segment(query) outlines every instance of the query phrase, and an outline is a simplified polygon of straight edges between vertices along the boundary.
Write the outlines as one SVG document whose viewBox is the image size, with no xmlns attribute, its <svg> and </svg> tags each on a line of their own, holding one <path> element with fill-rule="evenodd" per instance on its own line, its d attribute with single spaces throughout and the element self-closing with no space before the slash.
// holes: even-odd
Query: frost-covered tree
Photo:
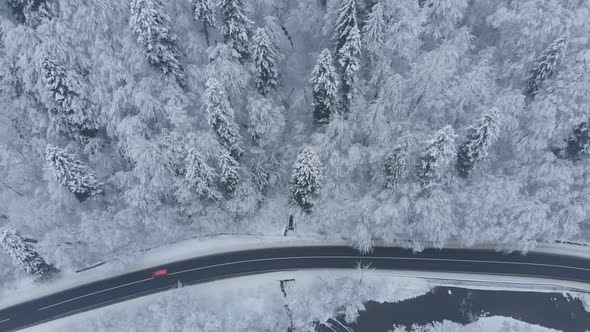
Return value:
<svg viewBox="0 0 590 332">
<path fill-rule="evenodd" d="M 321 172 L 322 164 L 318 154 L 313 148 L 308 146 L 299 154 L 293 168 L 291 180 L 291 191 L 294 202 L 306 213 L 311 213 L 313 207 L 320 190 L 322 177 Z"/>
<path fill-rule="evenodd" d="M 15 263 L 22 266 L 26 273 L 33 275 L 39 278 L 46 277 L 57 270 L 54 267 L 46 262 L 35 250 L 32 246 L 28 243 L 15 231 L 11 229 L 4 228 L 0 230 L 0 247 L 13 259 Z"/>
<path fill-rule="evenodd" d="M 102 183 L 98 181 L 94 172 L 87 167 L 83 162 L 77 159 L 75 155 L 69 153 L 65 150 L 50 144 L 46 148 L 45 155 L 46 163 L 46 167 L 50 175 L 62 185 L 67 188 L 70 192 L 74 193 L 78 200 L 83 201 L 88 198 L 102 193 Z"/>
<path fill-rule="evenodd" d="M 277 58 L 275 48 L 267 34 L 264 28 L 258 28 L 255 32 L 252 38 L 253 45 L 252 48 L 252 55 L 256 71 L 256 86 L 261 94 L 265 95 L 278 85 Z"/>
<path fill-rule="evenodd" d="M 11 9 L 18 21 L 22 23 L 26 23 L 28 25 L 33 26 L 39 23 L 42 19 L 47 18 L 51 18 L 51 11 L 49 5 L 46 0 L 7 0 L 7 4 Z"/>
<path fill-rule="evenodd" d="M 418 164 L 416 166 L 416 176 L 422 188 L 427 189 L 435 185 L 444 177 L 444 173 L 447 169 L 452 159 L 456 156 L 455 139 L 455 133 L 451 126 L 448 125 L 437 132 L 434 137 L 426 142 L 426 146 L 419 158 Z"/>
<path fill-rule="evenodd" d="M 373 6 L 371 11 L 363 28 L 364 44 L 365 42 L 366 47 L 370 52 L 374 53 L 382 46 L 386 39 L 387 25 L 385 21 L 385 16 L 383 6 L 380 1 Z"/>
<path fill-rule="evenodd" d="M 192 0 L 193 16 L 196 20 L 202 22 L 206 39 L 208 47 L 210 43 L 209 38 L 209 28 L 214 27 L 216 23 L 215 12 L 217 4 L 215 0 Z"/>
<path fill-rule="evenodd" d="M 529 72 L 526 83 L 525 94 L 529 99 L 534 99 L 539 90 L 542 86 L 545 80 L 551 77 L 564 54 L 568 41 L 567 35 L 563 35 L 551 43 L 542 53 L 537 59 L 533 67 Z"/>
<path fill-rule="evenodd" d="M 569 136 L 565 141 L 566 145 L 560 152 L 561 155 L 566 158 L 574 161 L 579 160 L 582 155 L 590 155 L 590 121 L 584 121 L 575 126 L 573 130 Z"/>
<path fill-rule="evenodd" d="M 312 85 L 312 92 L 313 98 L 312 102 L 313 110 L 313 119 L 316 124 L 323 124 L 329 122 L 330 118 L 337 112 L 338 100 L 338 78 L 335 67 L 333 65 L 333 61 L 331 53 L 328 49 L 324 49 L 320 54 L 312 72 L 310 81 Z"/>
<path fill-rule="evenodd" d="M 238 186 L 240 182 L 239 165 L 237 160 L 227 151 L 224 149 L 222 150 L 218 158 L 218 166 L 219 170 L 220 182 L 221 187 L 226 194 L 231 194 L 235 191 Z"/>
<path fill-rule="evenodd" d="M 138 36 L 139 42 L 145 47 L 148 61 L 151 65 L 160 70 L 165 74 L 173 76 L 181 87 L 185 85 L 185 75 L 184 70 L 180 62 L 180 53 L 177 43 L 177 37 L 172 30 L 170 18 L 166 13 L 160 0 L 131 0 L 131 16 L 129 21 L 133 30 Z"/>
<path fill-rule="evenodd" d="M 485 112 L 480 120 L 475 124 L 467 129 L 467 134 L 465 140 L 460 146 L 457 153 L 457 158 L 456 169 L 461 177 L 468 177 L 476 163 L 487 157 L 489 146 L 496 141 L 500 129 L 501 119 L 496 109 L 491 109 Z"/>
<path fill-rule="evenodd" d="M 221 0 L 221 10 L 223 18 L 223 25 L 222 29 L 225 43 L 231 46 L 235 50 L 242 60 L 249 58 L 250 54 L 249 49 L 253 23 L 246 15 L 246 6 L 243 0 Z"/>
<path fill-rule="evenodd" d="M 213 168 L 207 164 L 204 158 L 198 151 L 191 149 L 188 154 L 186 162 L 185 182 L 190 191 L 194 191 L 199 197 L 213 201 L 218 201 L 221 199 L 221 195 L 217 189 L 216 184 L 217 174 Z"/>
<path fill-rule="evenodd" d="M 239 160 L 243 153 L 243 147 L 242 138 L 239 132 L 239 128 L 234 119 L 234 111 L 230 104 L 224 89 L 216 79 L 209 79 L 206 84 L 206 89 L 203 96 L 203 103 L 207 115 L 207 119 L 210 126 L 217 135 L 222 146 L 226 148 L 234 159 Z"/>
<path fill-rule="evenodd" d="M 357 73 L 360 68 L 361 36 L 357 21 L 357 5 L 356 0 L 344 0 L 337 13 L 338 14 L 334 37 L 336 41 L 336 59 L 341 71 L 342 79 L 343 107 L 345 112 L 349 111 L 350 105 L 354 95 L 354 86 L 357 80 Z"/>
<path fill-rule="evenodd" d="M 85 85 L 76 73 L 60 65 L 49 57 L 45 57 L 41 63 L 41 70 L 48 95 L 47 100 L 47 106 L 51 113 L 55 124 L 62 133 L 75 138 L 79 134 L 86 136 L 94 136 L 98 127 L 93 113 L 91 109 L 92 105 L 88 97 Z"/>
<path fill-rule="evenodd" d="M 270 99 L 264 98 L 256 98 L 254 97 L 249 99 L 247 108 L 248 116 L 248 131 L 256 145 L 261 147 L 265 147 L 276 141 L 281 133 L 282 133 L 285 125 L 284 107 L 275 105 Z"/>
<path fill-rule="evenodd" d="M 397 146 L 392 152 L 387 155 L 384 163 L 385 179 L 385 188 L 394 188 L 395 186 L 406 173 L 407 163 L 408 158 L 409 154 L 406 146 Z"/>
</svg>

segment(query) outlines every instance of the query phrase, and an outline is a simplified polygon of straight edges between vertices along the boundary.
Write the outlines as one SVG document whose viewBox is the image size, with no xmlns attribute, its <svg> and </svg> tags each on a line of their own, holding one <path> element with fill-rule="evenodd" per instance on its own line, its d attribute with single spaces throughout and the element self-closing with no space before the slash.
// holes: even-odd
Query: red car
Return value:
<svg viewBox="0 0 590 332">
<path fill-rule="evenodd" d="M 169 273 L 167 269 L 161 269 L 154 271 L 152 274 L 153 278 L 157 278 L 167 276 Z"/>
</svg>

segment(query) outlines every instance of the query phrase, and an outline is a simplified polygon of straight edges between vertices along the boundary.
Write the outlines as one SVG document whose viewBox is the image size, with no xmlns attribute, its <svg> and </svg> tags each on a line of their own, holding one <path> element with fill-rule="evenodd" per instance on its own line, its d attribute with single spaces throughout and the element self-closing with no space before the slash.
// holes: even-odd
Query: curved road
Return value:
<svg viewBox="0 0 590 332">
<path fill-rule="evenodd" d="M 122 275 L 66 290 L 0 310 L 0 331 L 11 331 L 129 299 L 174 288 L 179 281 L 185 284 L 205 283 L 212 280 L 279 271 L 325 268 L 348 269 L 356 267 L 359 260 L 377 269 L 446 272 L 463 272 L 496 275 L 527 276 L 590 283 L 590 261 L 576 257 L 531 253 L 525 256 L 518 254 L 505 254 L 487 250 L 450 249 L 436 250 L 431 248 L 417 254 L 402 248 L 378 247 L 370 254 L 362 255 L 350 247 L 338 246 L 310 246 L 304 247 L 274 248 L 232 252 L 200 257 Z M 163 267 L 167 268 L 170 273 L 167 277 L 154 279 L 151 275 L 154 270 Z"/>
</svg>

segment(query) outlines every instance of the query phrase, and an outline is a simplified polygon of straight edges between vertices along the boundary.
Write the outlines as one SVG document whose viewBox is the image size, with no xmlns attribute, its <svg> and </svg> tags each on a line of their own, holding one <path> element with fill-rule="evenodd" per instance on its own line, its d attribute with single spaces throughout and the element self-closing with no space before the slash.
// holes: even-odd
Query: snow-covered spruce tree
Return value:
<svg viewBox="0 0 590 332">
<path fill-rule="evenodd" d="M 206 110 L 208 123 L 217 135 L 222 146 L 227 149 L 235 160 L 239 160 L 243 153 L 243 145 L 242 138 L 239 132 L 239 128 L 234 119 L 234 110 L 232 109 L 224 89 L 216 79 L 209 79 L 206 84 L 206 89 L 203 96 L 203 104 Z"/>
<path fill-rule="evenodd" d="M 69 153 L 65 150 L 50 144 L 46 148 L 45 156 L 46 160 L 46 167 L 51 176 L 76 196 L 78 200 L 83 201 L 92 196 L 102 193 L 102 183 L 97 180 L 95 173 L 91 170 L 73 155 Z"/>
<path fill-rule="evenodd" d="M 216 184 L 217 175 L 214 169 L 208 165 L 202 155 L 192 148 L 188 153 L 186 164 L 185 181 L 190 190 L 195 192 L 199 197 L 213 201 L 218 201 L 221 199 L 221 195 L 217 189 Z"/>
<path fill-rule="evenodd" d="M 456 168 L 460 176 L 465 178 L 469 176 L 476 163 L 487 157 L 489 146 L 494 143 L 497 138 L 500 128 L 501 120 L 497 110 L 493 108 L 483 114 L 482 118 L 478 122 L 467 129 L 467 135 L 464 142 L 460 146 L 457 153 L 457 159 Z"/>
<path fill-rule="evenodd" d="M 312 92 L 313 98 L 312 102 L 313 110 L 313 119 L 316 124 L 324 124 L 328 122 L 333 114 L 337 113 L 338 99 L 337 95 L 338 91 L 338 78 L 335 67 L 334 67 L 331 53 L 328 49 L 324 49 L 320 54 L 312 72 L 310 82 L 312 85 Z"/>
<path fill-rule="evenodd" d="M 220 154 L 218 158 L 218 165 L 220 177 L 220 184 L 223 191 L 227 194 L 232 194 L 236 189 L 240 181 L 239 166 L 238 162 L 227 150 L 223 149 Z"/>
<path fill-rule="evenodd" d="M 13 259 L 15 263 L 21 265 L 28 274 L 33 275 L 39 278 L 46 277 L 57 270 L 54 267 L 46 262 L 34 249 L 34 248 L 13 230 L 4 228 L 5 229 L 0 229 L 0 247 Z"/>
<path fill-rule="evenodd" d="M 385 179 L 385 188 L 394 188 L 401 178 L 406 174 L 407 162 L 409 154 L 407 148 L 404 146 L 397 146 L 392 152 L 387 155 L 384 163 Z"/>
<path fill-rule="evenodd" d="M 525 95 L 530 99 L 534 99 L 545 80 L 551 77 L 564 54 L 568 41 L 567 35 L 563 35 L 551 43 L 542 53 L 537 59 L 534 66 L 530 71 L 527 78 L 525 90 Z"/>
<path fill-rule="evenodd" d="M 249 41 L 252 33 L 252 27 L 254 23 L 246 16 L 246 6 L 243 0 L 221 0 L 221 10 L 223 17 L 223 25 L 222 29 L 225 43 L 231 46 L 237 53 L 240 57 L 242 61 L 250 57 L 249 49 L 250 45 Z"/>
<path fill-rule="evenodd" d="M 192 0 L 193 16 L 196 20 L 202 22 L 206 39 L 207 45 L 210 46 L 209 35 L 209 29 L 215 26 L 216 22 L 215 13 L 216 5 L 216 1 L 212 0 Z"/>
<path fill-rule="evenodd" d="M 371 12 L 370 12 L 363 30 L 364 41 L 367 49 L 372 53 L 376 53 L 378 49 L 380 49 L 383 44 L 385 40 L 386 36 L 387 25 L 385 21 L 383 6 L 379 1 L 372 8 Z"/>
<path fill-rule="evenodd" d="M 447 169 L 452 159 L 456 156 L 455 139 L 455 132 L 449 124 L 436 133 L 433 138 L 427 141 L 425 149 L 421 154 L 418 162 L 416 166 L 416 175 L 419 182 L 423 189 L 428 189 L 437 184 L 444 176 L 443 172 Z"/>
<path fill-rule="evenodd" d="M 293 168 L 291 183 L 292 200 L 306 213 L 311 213 L 314 205 L 314 201 L 318 194 L 321 187 L 321 170 L 322 164 L 317 153 L 313 148 L 308 146 L 299 154 Z"/>
<path fill-rule="evenodd" d="M 278 85 L 277 58 L 275 48 L 267 34 L 264 28 L 258 28 L 255 32 L 252 39 L 253 44 L 252 51 L 252 55 L 256 71 L 256 86 L 261 94 L 265 95 Z"/>
<path fill-rule="evenodd" d="M 590 155 L 590 120 L 582 122 L 575 126 L 575 127 L 567 139 L 565 140 L 566 146 L 562 149 L 560 154 L 564 157 L 573 161 L 576 161 L 580 159 L 581 155 Z"/>
<path fill-rule="evenodd" d="M 39 23 L 42 19 L 47 18 L 51 18 L 51 13 L 50 8 L 46 0 L 7 0 L 7 3 L 10 8 L 19 22 L 30 26 L 34 26 Z"/>
<path fill-rule="evenodd" d="M 84 86 L 77 74 L 72 71 L 68 71 L 65 67 L 58 64 L 53 60 L 46 56 L 42 61 L 41 66 L 41 70 L 46 88 L 53 105 L 45 105 L 50 109 L 51 115 L 59 131 L 66 135 L 75 138 L 79 133 L 83 136 L 91 137 L 95 135 L 98 128 L 91 109 L 92 105 L 86 94 Z"/>
<path fill-rule="evenodd" d="M 179 85 L 185 87 L 185 72 L 179 61 L 180 53 L 177 44 L 177 36 L 173 33 L 169 16 L 165 12 L 162 4 L 160 0 L 131 0 L 131 10 L 130 25 L 134 32 L 138 34 L 138 41 L 145 47 L 148 61 L 151 65 L 160 70 L 165 74 L 173 76 Z"/>
<path fill-rule="evenodd" d="M 354 94 L 354 85 L 357 80 L 357 75 L 360 65 L 361 41 L 361 35 L 357 21 L 357 4 L 356 0 L 343 0 L 342 4 L 337 13 L 338 14 L 334 37 L 336 41 L 336 59 L 341 71 L 342 79 L 343 106 L 345 114 L 349 110 L 351 101 Z"/>
</svg>

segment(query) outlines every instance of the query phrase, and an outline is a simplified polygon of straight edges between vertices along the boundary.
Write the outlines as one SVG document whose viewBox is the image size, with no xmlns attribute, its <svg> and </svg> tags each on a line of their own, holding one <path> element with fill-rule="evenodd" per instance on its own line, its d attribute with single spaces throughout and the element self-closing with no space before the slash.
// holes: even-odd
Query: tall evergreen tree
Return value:
<svg viewBox="0 0 590 332">
<path fill-rule="evenodd" d="M 131 13 L 130 24 L 135 33 L 137 33 L 139 42 L 145 47 L 149 63 L 163 72 L 164 74 L 173 76 L 181 87 L 185 87 L 185 75 L 184 70 L 180 63 L 180 52 L 177 45 L 177 37 L 173 32 L 171 26 L 170 18 L 165 12 L 161 0 L 131 0 Z"/>
<path fill-rule="evenodd" d="M 567 35 L 563 35 L 551 43 L 547 49 L 543 51 L 541 55 L 538 57 L 534 66 L 530 71 L 528 75 L 525 90 L 525 95 L 530 99 L 534 99 L 545 80 L 551 77 L 564 54 L 568 41 Z"/>
<path fill-rule="evenodd" d="M 102 193 L 102 188 L 103 184 L 97 180 L 95 173 L 91 170 L 73 155 L 58 147 L 49 144 L 46 148 L 45 156 L 46 160 L 46 167 L 52 177 L 76 196 L 81 202 L 88 198 Z"/>
<path fill-rule="evenodd" d="M 496 109 L 490 109 L 488 112 L 484 113 L 481 119 L 475 124 L 467 129 L 467 135 L 465 140 L 458 149 L 456 168 L 460 176 L 465 178 L 469 176 L 476 163 L 487 157 L 489 146 L 494 143 L 497 138 L 500 128 L 501 119 Z"/>
<path fill-rule="evenodd" d="M 565 141 L 566 145 L 561 151 L 560 155 L 566 158 L 571 160 L 576 161 L 580 159 L 581 155 L 590 155 L 590 120 L 582 122 L 575 126 L 573 130 L 569 136 Z"/>
<path fill-rule="evenodd" d="M 256 71 L 256 86 L 261 94 L 265 95 L 278 85 L 277 58 L 274 46 L 263 28 L 257 28 L 252 39 L 253 43 L 252 54 Z"/>
<path fill-rule="evenodd" d="M 75 138 L 78 134 L 85 136 L 94 136 L 98 128 L 94 115 L 91 109 L 92 105 L 88 97 L 85 85 L 74 71 L 68 71 L 66 67 L 60 65 L 48 57 L 45 57 L 41 64 L 41 70 L 49 95 L 46 105 L 50 111 L 56 125 L 59 131 L 67 135 Z"/>
<path fill-rule="evenodd" d="M 231 107 L 225 91 L 216 79 L 209 79 L 206 84 L 206 89 L 203 98 L 203 103 L 206 109 L 208 123 L 217 135 L 222 146 L 226 148 L 234 159 L 239 160 L 243 153 L 243 143 L 242 138 L 239 132 L 239 128 L 234 119 L 234 111 Z"/>
<path fill-rule="evenodd" d="M 401 178 L 406 174 L 407 162 L 409 154 L 406 146 L 397 146 L 392 152 L 388 154 L 385 160 L 384 166 L 385 172 L 385 188 L 394 188 Z"/>
<path fill-rule="evenodd" d="M 291 191 L 294 202 L 306 213 L 311 213 L 312 209 L 314 205 L 314 201 L 317 197 L 321 188 L 321 178 L 322 180 L 321 170 L 322 164 L 317 153 L 313 148 L 308 146 L 299 154 L 293 168 L 291 183 Z"/>
<path fill-rule="evenodd" d="M 336 41 L 336 59 L 341 71 L 342 78 L 343 106 L 345 112 L 349 111 L 350 106 L 354 93 L 354 85 L 357 79 L 356 75 L 360 66 L 361 36 L 357 21 L 357 0 L 343 0 L 342 4 L 337 13 L 338 14 L 334 37 Z"/>
<path fill-rule="evenodd" d="M 0 230 L 0 247 L 18 264 L 22 266 L 26 273 L 33 275 L 39 278 L 46 277 L 57 270 L 54 267 L 46 262 L 35 250 L 35 249 L 13 230 L 4 228 Z"/>
<path fill-rule="evenodd" d="M 204 32 L 206 37 L 206 41 L 208 46 L 210 45 L 209 36 L 209 28 L 214 27 L 216 23 L 215 12 L 216 7 L 216 3 L 212 0 L 192 0 L 193 10 L 193 15 L 194 19 L 203 23 Z"/>
<path fill-rule="evenodd" d="M 447 169 L 452 159 L 456 156 L 455 139 L 455 133 L 451 126 L 446 126 L 437 132 L 434 137 L 426 142 L 426 146 L 424 150 L 421 154 L 416 169 L 416 175 L 423 189 L 428 189 L 437 184 L 444 176 L 443 172 Z"/>
<path fill-rule="evenodd" d="M 220 181 L 221 187 L 226 194 L 230 194 L 234 192 L 238 186 L 240 181 L 239 166 L 238 161 L 226 150 L 224 148 L 218 158 L 218 164 L 220 176 Z"/>
<path fill-rule="evenodd" d="M 206 163 L 205 159 L 196 150 L 192 149 L 188 152 L 185 176 L 185 181 L 190 190 L 195 192 L 198 196 L 208 200 L 217 201 L 221 200 L 221 195 L 217 189 L 215 183 L 217 175 L 214 169 Z"/>
<path fill-rule="evenodd" d="M 246 6 L 243 0 L 221 0 L 221 9 L 224 21 L 222 29 L 225 43 L 231 46 L 235 50 L 242 60 L 249 58 L 250 54 L 249 49 L 250 40 L 252 33 L 252 27 L 254 23 L 246 16 Z"/>
<path fill-rule="evenodd" d="M 363 35 L 366 43 L 366 47 L 370 52 L 374 53 L 382 46 L 384 42 L 386 37 L 386 33 L 387 25 L 385 21 L 385 17 L 384 13 L 383 6 L 379 1 L 372 8 L 371 12 L 370 12 L 365 25 L 363 28 Z"/>
<path fill-rule="evenodd" d="M 312 89 L 313 101 L 312 100 L 314 122 L 317 124 L 323 124 L 329 122 L 331 116 L 337 112 L 338 99 L 337 95 L 338 89 L 338 78 L 335 67 L 333 65 L 332 55 L 328 49 L 324 49 L 320 54 L 312 72 L 310 81 L 312 85 Z"/>
</svg>

